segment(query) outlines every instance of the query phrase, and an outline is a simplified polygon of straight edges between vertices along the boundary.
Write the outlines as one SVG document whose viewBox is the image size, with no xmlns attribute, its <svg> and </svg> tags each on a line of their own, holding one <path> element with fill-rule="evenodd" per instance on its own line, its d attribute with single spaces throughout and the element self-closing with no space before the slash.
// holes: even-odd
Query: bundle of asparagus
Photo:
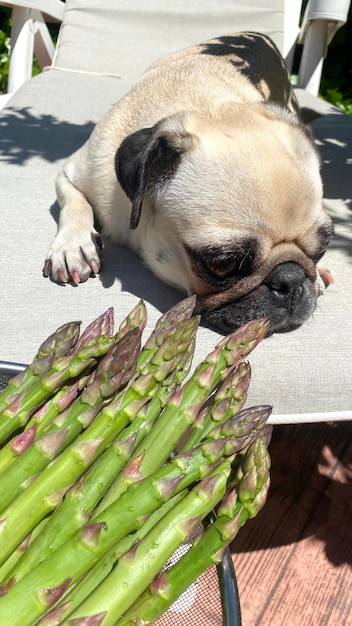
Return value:
<svg viewBox="0 0 352 626">
<path fill-rule="evenodd" d="M 41 345 L 31 365 L 12 380 L 0 396 L 0 616 L 8 626 L 113 625 L 152 624 L 203 571 L 220 560 L 224 550 L 248 518 L 255 516 L 264 504 L 269 484 L 269 454 L 270 427 L 266 425 L 272 407 L 264 406 L 244 408 L 250 377 L 250 364 L 243 360 L 267 333 L 266 320 L 252 321 L 220 341 L 214 350 L 191 373 L 191 367 L 199 319 L 193 316 L 195 300 L 188 297 L 161 317 L 145 344 L 141 347 L 147 316 L 145 305 L 140 301 L 115 332 L 112 308 L 91 323 L 81 335 L 78 321 L 63 325 Z M 168 571 L 163 567 L 201 521 L 205 531 Z M 216 509 L 216 517 L 209 523 L 209 514 Z"/>
</svg>

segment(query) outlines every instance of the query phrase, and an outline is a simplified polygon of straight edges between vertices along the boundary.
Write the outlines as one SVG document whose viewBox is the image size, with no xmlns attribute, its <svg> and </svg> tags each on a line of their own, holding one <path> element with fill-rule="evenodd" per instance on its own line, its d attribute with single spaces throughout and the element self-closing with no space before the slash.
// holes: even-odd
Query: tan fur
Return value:
<svg viewBox="0 0 352 626">
<path fill-rule="evenodd" d="M 99 252 L 95 244 L 94 213 L 99 220 L 104 234 L 129 245 L 141 255 L 149 267 L 163 280 L 187 292 L 209 297 L 208 306 L 213 308 L 227 299 L 235 300 L 256 287 L 277 263 L 291 260 L 299 263 L 313 281 L 316 270 L 311 257 L 315 252 L 317 228 L 329 222 L 322 208 L 322 189 L 318 159 L 309 135 L 297 117 L 298 110 L 284 63 L 273 44 L 266 37 L 248 32 L 226 38 L 220 38 L 173 54 L 153 64 L 124 98 L 103 117 L 84 146 L 69 158 L 57 179 L 57 196 L 61 208 L 58 232 L 48 253 L 45 270 L 57 280 L 85 281 L 91 273 L 99 271 Z M 160 120 L 153 139 L 162 137 L 182 155 L 176 172 L 166 184 L 147 189 L 138 227 L 130 229 L 131 203 L 117 181 L 114 164 L 116 151 L 124 139 L 139 130 L 154 127 Z M 228 245 L 253 235 L 260 240 L 260 253 L 254 271 L 235 286 L 220 293 L 198 274 L 194 273 L 186 246 L 202 248 L 221 244 Z M 273 106 L 262 106 L 266 101 L 277 103 Z"/>
</svg>

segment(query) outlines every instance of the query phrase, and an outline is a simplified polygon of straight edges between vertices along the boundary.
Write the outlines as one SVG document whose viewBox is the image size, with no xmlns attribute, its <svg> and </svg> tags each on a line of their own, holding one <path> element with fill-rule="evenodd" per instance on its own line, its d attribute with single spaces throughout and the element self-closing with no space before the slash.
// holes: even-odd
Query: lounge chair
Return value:
<svg viewBox="0 0 352 626">
<path fill-rule="evenodd" d="M 317 311 L 309 322 L 291 333 L 275 335 L 263 341 L 251 356 L 252 380 L 248 403 L 273 404 L 272 423 L 288 423 L 352 419 L 352 348 L 351 263 L 352 119 L 333 106 L 317 98 L 322 63 L 328 43 L 336 31 L 346 20 L 349 2 L 309 2 L 303 28 L 299 28 L 300 2 L 275 0 L 240 3 L 229 0 L 175 0 L 171 2 L 136 0 L 126 2 L 99 0 L 22 0 L 17 2 L 0 1 L 2 5 L 13 6 L 13 43 L 9 88 L 10 93 L 0 98 L 0 189 L 1 253 L 0 360 L 22 363 L 30 363 L 40 342 L 60 324 L 73 319 L 81 319 L 84 326 L 110 306 L 114 306 L 116 319 L 120 321 L 141 297 L 147 303 L 149 318 L 146 334 L 150 331 L 160 314 L 181 298 L 182 294 L 168 287 L 153 276 L 134 253 L 105 241 L 104 258 L 108 259 L 100 275 L 78 286 L 60 286 L 43 277 L 42 268 L 48 245 L 55 233 L 58 213 L 54 187 L 56 175 L 64 159 L 86 140 L 100 116 L 124 94 L 151 61 L 175 49 L 212 37 L 245 29 L 264 32 L 273 38 L 291 66 L 297 41 L 304 44 L 297 94 L 304 114 L 309 118 L 322 158 L 325 206 L 335 223 L 336 233 L 324 260 L 335 280 L 319 300 Z M 220 336 L 214 331 L 200 327 L 195 357 L 196 363 L 213 348 Z M 62 21 L 56 48 L 52 46 L 45 23 Z M 45 71 L 30 79 L 33 48 Z"/>
</svg>

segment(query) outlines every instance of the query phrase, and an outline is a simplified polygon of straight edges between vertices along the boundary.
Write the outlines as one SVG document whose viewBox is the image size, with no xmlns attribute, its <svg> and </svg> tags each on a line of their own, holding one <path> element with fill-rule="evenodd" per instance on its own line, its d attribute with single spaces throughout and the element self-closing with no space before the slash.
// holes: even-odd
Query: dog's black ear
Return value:
<svg viewBox="0 0 352 626">
<path fill-rule="evenodd" d="M 115 169 L 118 180 L 122 188 L 132 202 L 132 208 L 130 224 L 131 229 L 137 228 L 139 222 L 144 196 L 147 190 L 154 191 L 166 184 L 175 173 L 182 154 L 193 146 L 194 137 L 184 129 L 184 113 L 182 113 L 162 120 L 152 127 L 139 130 L 129 135 L 123 140 L 116 153 L 115 160 Z"/>
</svg>

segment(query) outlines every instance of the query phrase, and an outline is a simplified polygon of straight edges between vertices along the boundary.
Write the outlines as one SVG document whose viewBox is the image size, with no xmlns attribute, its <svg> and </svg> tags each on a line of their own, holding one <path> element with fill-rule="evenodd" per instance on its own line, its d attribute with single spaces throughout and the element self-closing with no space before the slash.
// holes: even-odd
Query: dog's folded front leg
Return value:
<svg viewBox="0 0 352 626">
<path fill-rule="evenodd" d="M 97 274 L 100 269 L 100 253 L 102 245 L 99 234 L 94 227 L 94 216 L 92 207 L 83 193 L 70 181 L 65 169 L 58 176 L 56 183 L 58 200 L 61 207 L 57 234 L 51 244 L 44 265 L 44 275 L 49 276 L 55 281 L 65 283 L 71 281 L 75 283 L 86 281 L 92 273 Z"/>
</svg>

